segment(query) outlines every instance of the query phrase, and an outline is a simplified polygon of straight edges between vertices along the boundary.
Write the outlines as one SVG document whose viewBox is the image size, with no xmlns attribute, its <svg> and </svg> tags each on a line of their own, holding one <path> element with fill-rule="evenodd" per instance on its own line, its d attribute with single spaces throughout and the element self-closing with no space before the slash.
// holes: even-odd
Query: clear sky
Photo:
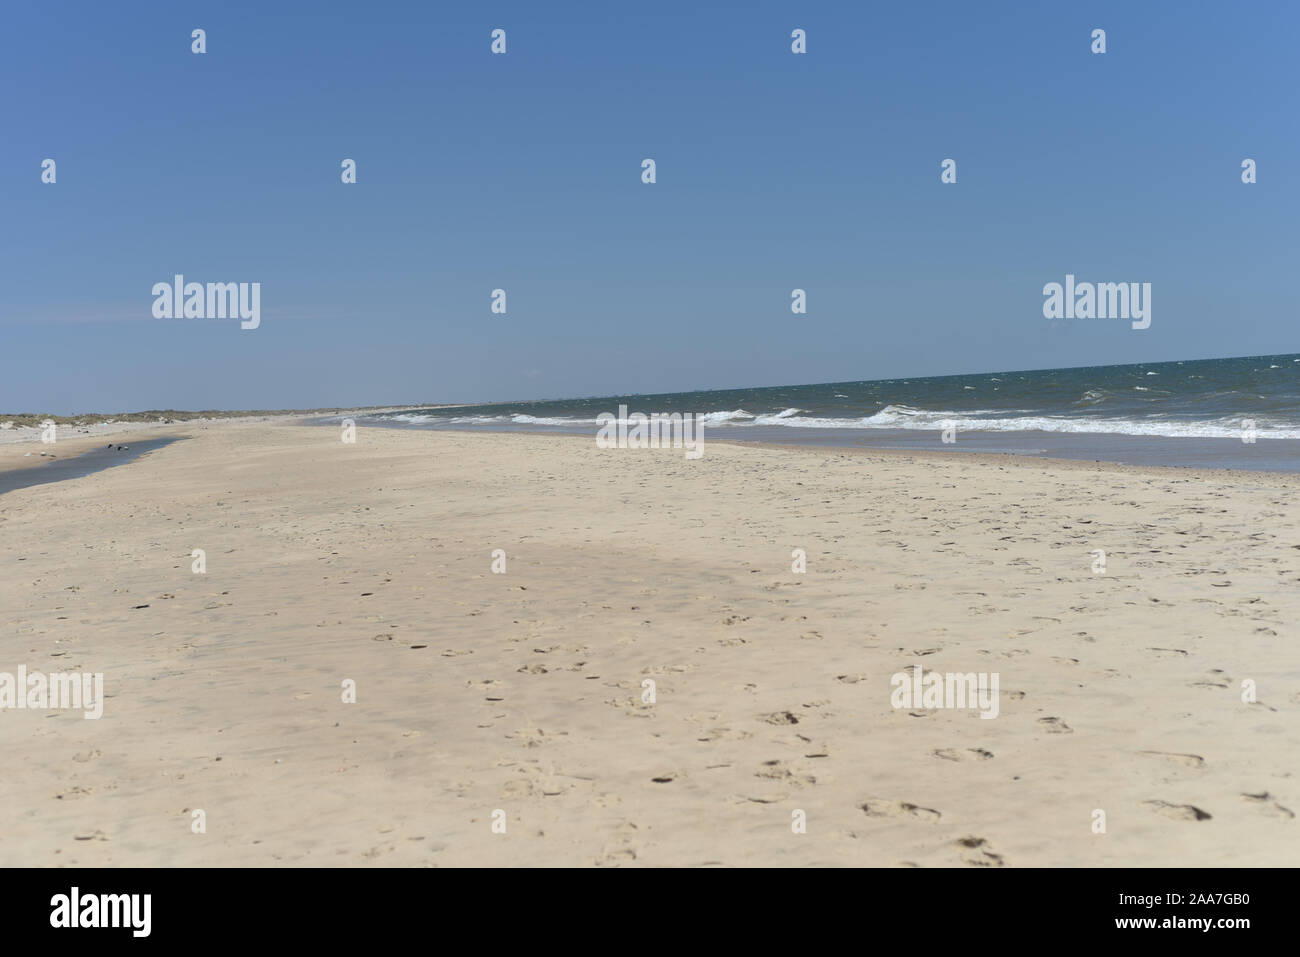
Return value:
<svg viewBox="0 0 1300 957">
<path fill-rule="evenodd" d="M 0 42 L 0 411 L 61 413 L 168 408 L 273 408 L 559 397 L 821 382 L 1299 351 L 1296 216 L 1300 194 L 1300 4 L 1243 2 L 983 3 L 408 2 L 104 3 L 10 3 Z M 1044 320 L 1042 286 L 1069 273 L 1082 280 L 1151 282 L 1152 327 L 1136 332 L 1124 321 Z M 154 319 L 151 287 L 179 273 L 197 282 L 261 282 L 261 328 L 241 331 L 236 320 Z M 808 291 L 807 315 L 790 312 L 794 287 Z M 507 290 L 507 315 L 490 312 L 492 289 Z M 357 160 L 357 184 L 340 182 L 342 159 Z M 791 53 L 792 29 L 807 30 L 807 54 Z M 490 53 L 492 29 L 506 29 L 507 53 Z M 206 29 L 207 53 L 191 54 L 192 29 Z M 940 162 L 957 161 L 957 183 L 940 183 Z M 1242 159 L 1256 160 L 1258 183 L 1241 183 Z M 1106 29 L 1107 53 L 1091 53 L 1092 29 Z M 640 182 L 645 157 L 657 161 L 657 184 Z M 57 161 L 57 183 L 41 183 L 43 159 Z"/>
</svg>

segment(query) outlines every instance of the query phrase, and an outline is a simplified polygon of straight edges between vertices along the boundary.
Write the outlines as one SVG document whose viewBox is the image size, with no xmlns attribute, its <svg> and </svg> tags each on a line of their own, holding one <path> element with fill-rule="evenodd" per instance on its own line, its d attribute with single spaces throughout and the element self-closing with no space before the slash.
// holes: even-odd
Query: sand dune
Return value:
<svg viewBox="0 0 1300 957">
<path fill-rule="evenodd" d="M 0 667 L 105 673 L 104 717 L 94 722 L 73 711 L 0 711 L 0 738 L 10 769 L 0 780 L 0 865 L 23 865 L 1269 865 L 1294 864 L 1299 806 L 1300 520 L 1295 477 L 969 457 L 712 445 L 694 462 L 677 451 L 598 450 L 590 438 L 363 429 L 349 446 L 333 428 L 225 421 L 189 429 L 190 438 L 103 473 L 0 495 Z M 891 707 L 890 676 L 918 665 L 926 672 L 998 673 L 1000 713 Z M 807 573 L 792 573 L 792 550 L 806 551 Z M 192 550 L 205 550 L 206 574 L 192 573 Z M 25 449 L 6 446 L 0 466 L 12 467 Z M 1255 681 L 1257 702 L 1242 703 L 1242 680 Z M 505 551 L 506 573 L 492 573 L 493 550 Z M 343 681 L 356 681 L 356 703 L 343 703 Z M 206 815 L 206 833 L 191 832 L 196 808 Z M 1095 549 L 1106 551 L 1106 573 L 1093 572 Z M 794 811 L 806 815 L 806 834 L 791 831 Z"/>
</svg>

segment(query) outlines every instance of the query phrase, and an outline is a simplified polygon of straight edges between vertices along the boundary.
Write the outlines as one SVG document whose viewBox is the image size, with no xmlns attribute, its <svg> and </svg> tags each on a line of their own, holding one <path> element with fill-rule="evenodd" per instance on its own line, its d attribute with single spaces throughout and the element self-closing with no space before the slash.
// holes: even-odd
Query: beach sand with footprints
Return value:
<svg viewBox="0 0 1300 957">
<path fill-rule="evenodd" d="M 870 865 L 1293 865 L 1300 806 L 1300 509 L 1296 477 L 979 457 L 708 444 L 697 461 L 677 451 L 599 450 L 590 438 L 360 429 L 351 445 L 333 428 L 229 420 L 157 431 L 188 438 L 92 475 L 0 494 L 0 667 L 104 673 L 103 719 L 68 711 L 0 711 L 0 865 Z M 890 676 L 913 670 L 1000 675 L 998 718 L 982 719 L 977 710 L 893 708 Z M 30 444 L 0 447 L 0 469 L 32 464 Z M 793 550 L 806 551 L 806 573 L 792 572 Z M 205 551 L 206 573 L 192 572 L 194 549 Z M 505 551 L 506 573 L 492 572 L 495 549 Z M 356 703 L 343 703 L 343 682 L 355 681 Z M 1093 572 L 1094 550 L 1106 551 L 1105 573 Z M 1243 703 L 1243 681 L 1254 681 L 1256 702 Z"/>
</svg>

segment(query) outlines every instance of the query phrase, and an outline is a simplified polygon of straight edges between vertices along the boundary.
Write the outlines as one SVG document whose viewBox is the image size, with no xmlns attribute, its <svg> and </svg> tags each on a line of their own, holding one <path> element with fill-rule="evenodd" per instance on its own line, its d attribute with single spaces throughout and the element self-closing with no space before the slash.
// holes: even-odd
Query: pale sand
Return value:
<svg viewBox="0 0 1300 957">
<path fill-rule="evenodd" d="M 95 447 L 95 440 L 106 435 L 116 443 L 128 444 L 135 433 L 146 432 L 155 433 L 188 428 L 202 428 L 220 420 L 199 419 L 184 423 L 173 423 L 134 421 L 101 422 L 84 425 L 56 424 L 56 441 L 48 444 L 39 443 L 43 428 L 20 426 L 4 427 L 5 423 L 0 420 L 0 446 L 23 444 L 20 455 L 37 446 L 40 450 L 62 454 L 79 446 Z M 302 419 L 301 415 L 270 417 L 247 417 L 242 421 L 292 421 Z M 2 460 L 7 462 L 12 454 L 6 454 Z M 107 443 L 100 442 L 99 448 Z"/>
<path fill-rule="evenodd" d="M 359 429 L 356 445 L 342 444 L 338 429 L 230 422 L 168 430 L 195 436 L 107 472 L 0 495 L 0 668 L 105 671 L 105 717 L 86 721 L 76 712 L 0 711 L 0 864 L 9 865 L 703 865 L 1283 865 L 1298 861 L 1300 697 L 1300 518 L 1295 477 L 713 444 L 694 462 L 677 451 L 598 450 L 591 438 Z M 918 664 L 937 671 L 1000 673 L 1000 712 L 893 710 L 889 676 Z M 193 548 L 206 549 L 207 575 L 190 572 Z M 791 573 L 793 548 L 807 549 L 807 574 Z M 508 553 L 507 574 L 490 573 L 494 548 Z M 657 704 L 640 703 L 645 677 L 657 681 Z M 357 681 L 358 703 L 341 703 L 342 680 Z M 1245 678 L 1257 682 L 1259 704 L 1241 703 Z M 1092 574 L 1095 548 L 1108 552 L 1108 574 Z M 207 833 L 190 833 L 194 808 L 206 811 Z M 807 834 L 791 833 L 793 810 L 807 812 Z M 506 812 L 507 834 L 491 833 L 492 810 Z M 1107 834 L 1092 833 L 1093 809 L 1107 812 Z M 0 468 L 19 464 L 12 446 L 0 451 Z"/>
</svg>

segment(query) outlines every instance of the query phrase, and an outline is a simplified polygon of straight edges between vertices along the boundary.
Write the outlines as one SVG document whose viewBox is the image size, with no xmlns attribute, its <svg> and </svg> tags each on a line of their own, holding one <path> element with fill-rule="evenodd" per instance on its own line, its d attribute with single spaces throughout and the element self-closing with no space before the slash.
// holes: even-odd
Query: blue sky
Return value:
<svg viewBox="0 0 1300 957">
<path fill-rule="evenodd" d="M 11 4 L 0 40 L 0 264 L 0 410 L 66 413 L 164 408 L 284 408 L 605 395 L 1295 352 L 1300 89 L 1295 49 L 1300 6 L 1287 3 L 525 3 L 314 3 Z M 1134 332 L 1125 321 L 1044 320 L 1042 286 L 1070 272 L 1082 280 L 1151 282 L 1152 328 Z M 262 326 L 246 331 L 230 320 L 153 319 L 151 286 L 178 273 L 193 281 L 262 283 Z M 790 291 L 808 290 L 808 315 L 790 313 Z M 508 53 L 490 54 L 490 31 L 507 30 Z M 507 290 L 508 314 L 491 314 L 490 291 Z M 1241 184 L 1240 162 L 1256 159 L 1259 183 Z M 807 30 L 808 54 L 790 53 L 793 28 Z M 358 183 L 340 183 L 342 159 L 357 160 Z M 940 183 L 942 159 L 957 160 L 957 184 Z M 207 30 L 207 54 L 191 54 L 191 30 Z M 41 184 L 40 162 L 56 159 L 58 183 Z M 657 160 L 658 183 L 640 182 L 644 157 Z M 1090 53 L 1090 32 L 1106 29 L 1107 53 Z"/>
</svg>

